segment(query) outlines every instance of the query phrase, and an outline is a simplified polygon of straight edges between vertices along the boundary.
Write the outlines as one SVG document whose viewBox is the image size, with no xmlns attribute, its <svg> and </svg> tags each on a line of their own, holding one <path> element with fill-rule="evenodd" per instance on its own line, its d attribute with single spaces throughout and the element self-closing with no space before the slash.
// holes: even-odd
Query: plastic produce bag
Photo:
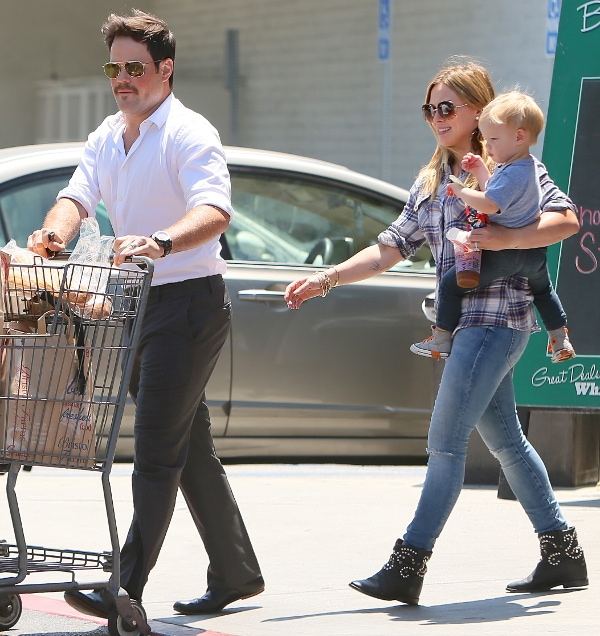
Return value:
<svg viewBox="0 0 600 636">
<path fill-rule="evenodd" d="M 10 256 L 10 264 L 33 264 L 35 263 L 44 264 L 49 264 L 49 259 L 43 257 L 38 255 L 26 248 L 19 247 L 14 239 L 12 239 L 2 248 L 2 252 Z"/>
<path fill-rule="evenodd" d="M 70 278 L 69 287 L 88 291 L 94 294 L 106 294 L 110 272 L 110 257 L 114 241 L 114 236 L 101 236 L 98 221 L 94 218 L 87 218 L 82 221 L 79 238 L 71 255 L 68 260 L 70 267 Z"/>
</svg>

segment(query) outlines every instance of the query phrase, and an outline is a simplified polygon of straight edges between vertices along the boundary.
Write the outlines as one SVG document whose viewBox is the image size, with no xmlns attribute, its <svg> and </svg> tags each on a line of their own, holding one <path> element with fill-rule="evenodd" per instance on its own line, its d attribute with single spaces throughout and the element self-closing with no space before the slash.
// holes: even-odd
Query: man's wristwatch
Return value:
<svg viewBox="0 0 600 636">
<path fill-rule="evenodd" d="M 170 236 L 166 231 L 161 230 L 152 234 L 151 237 L 158 245 L 162 247 L 164 251 L 162 257 L 166 257 L 172 250 L 172 240 Z"/>
</svg>

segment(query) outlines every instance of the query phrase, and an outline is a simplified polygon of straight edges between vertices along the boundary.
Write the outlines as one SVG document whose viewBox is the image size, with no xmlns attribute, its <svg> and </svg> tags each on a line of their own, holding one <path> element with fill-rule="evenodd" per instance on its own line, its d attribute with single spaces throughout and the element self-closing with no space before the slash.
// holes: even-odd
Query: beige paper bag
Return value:
<svg viewBox="0 0 600 636">
<path fill-rule="evenodd" d="M 22 463 L 85 468 L 92 466 L 96 443 L 93 403 L 93 381 L 90 351 L 83 346 L 76 347 L 73 322 L 64 315 L 55 334 L 46 334 L 46 316 L 42 316 L 37 322 L 37 333 L 26 333 L 29 326 L 17 323 L 7 326 L 12 337 L 4 339 L 3 356 L 3 373 L 8 390 L 4 410 L 4 458 Z"/>
</svg>

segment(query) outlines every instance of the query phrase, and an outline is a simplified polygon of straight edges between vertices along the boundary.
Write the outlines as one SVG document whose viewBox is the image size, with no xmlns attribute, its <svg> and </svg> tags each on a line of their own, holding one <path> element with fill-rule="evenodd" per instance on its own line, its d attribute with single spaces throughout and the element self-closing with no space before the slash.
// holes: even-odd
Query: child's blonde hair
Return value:
<svg viewBox="0 0 600 636">
<path fill-rule="evenodd" d="M 502 124 L 525 130 L 530 136 L 531 143 L 535 144 L 539 135 L 544 127 L 544 116 L 541 109 L 532 97 L 517 90 L 513 90 L 499 95 L 483 108 L 480 117 L 479 123 L 488 121 L 494 124 Z"/>
</svg>

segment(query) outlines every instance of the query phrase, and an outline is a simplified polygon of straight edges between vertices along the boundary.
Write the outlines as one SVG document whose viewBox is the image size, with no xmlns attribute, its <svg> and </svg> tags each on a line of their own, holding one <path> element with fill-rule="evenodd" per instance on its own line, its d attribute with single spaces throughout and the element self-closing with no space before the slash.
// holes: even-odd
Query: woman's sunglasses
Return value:
<svg viewBox="0 0 600 636">
<path fill-rule="evenodd" d="M 469 104 L 455 105 L 451 100 L 445 100 L 438 103 L 437 107 L 432 104 L 424 104 L 422 107 L 422 112 L 425 119 L 429 122 L 431 122 L 437 112 L 440 118 L 444 120 L 456 116 L 456 109 L 466 106 Z"/>
<path fill-rule="evenodd" d="M 135 78 L 143 76 L 145 72 L 145 66 L 149 64 L 157 63 L 163 60 L 155 60 L 152 62 L 144 63 L 140 61 L 114 62 L 109 62 L 103 65 L 103 69 L 106 76 L 111 79 L 116 79 L 119 75 L 123 67 L 128 75 Z"/>
</svg>

